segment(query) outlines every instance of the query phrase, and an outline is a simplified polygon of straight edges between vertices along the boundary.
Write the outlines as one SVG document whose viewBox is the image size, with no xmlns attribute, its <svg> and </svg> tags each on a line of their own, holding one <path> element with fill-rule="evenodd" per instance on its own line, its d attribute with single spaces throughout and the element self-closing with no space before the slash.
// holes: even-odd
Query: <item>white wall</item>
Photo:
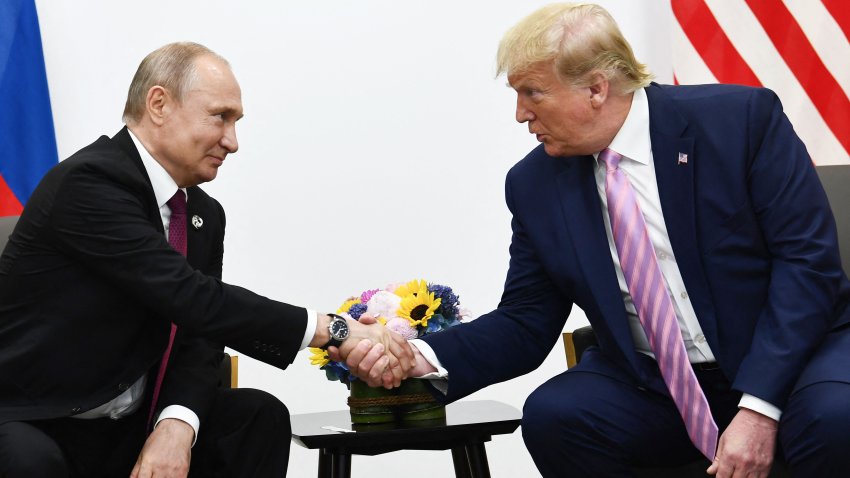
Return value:
<svg viewBox="0 0 850 478">
<path fill-rule="evenodd" d="M 503 78 L 493 79 L 495 49 L 503 32 L 544 0 L 300 1 L 148 0 L 144 2 L 37 0 L 60 157 L 64 158 L 101 135 L 118 131 L 127 86 L 140 60 L 151 50 L 171 41 L 190 40 L 203 43 L 230 60 L 241 83 L 246 116 L 239 124 L 240 151 L 221 168 L 218 179 L 204 188 L 223 203 L 228 213 L 224 280 L 280 300 L 331 312 L 348 295 L 391 282 L 420 277 L 452 285 L 475 316 L 489 311 L 498 303 L 508 261 L 509 215 L 502 198 L 505 171 L 535 146 L 535 139 L 514 121 L 514 96 Z M 285 372 L 242 357 L 239 385 L 266 389 L 286 403 L 293 414 L 345 408 L 346 389 L 309 365 L 305 350 Z M 655 0 L 614 0 L 601 2 L 616 17 L 642 60 L 648 63 L 661 82 L 670 82 L 669 2 Z M 451 457 L 445 452 L 400 452 L 378 457 L 355 457 L 353 477 L 389 476 L 390 471 L 416 463 L 403 471 L 410 477 L 451 476 Z M 525 397 L 540 383 L 565 369 L 563 346 L 558 342 L 543 366 L 532 374 L 482 390 L 468 399 L 497 399 L 521 409 Z M 493 478 L 539 476 L 517 433 L 496 438 L 487 446 Z M 292 445 L 290 477 L 315 476 L 317 453 Z M 575 310 L 566 327 L 570 330 L 587 323 L 582 311 Z"/>
</svg>

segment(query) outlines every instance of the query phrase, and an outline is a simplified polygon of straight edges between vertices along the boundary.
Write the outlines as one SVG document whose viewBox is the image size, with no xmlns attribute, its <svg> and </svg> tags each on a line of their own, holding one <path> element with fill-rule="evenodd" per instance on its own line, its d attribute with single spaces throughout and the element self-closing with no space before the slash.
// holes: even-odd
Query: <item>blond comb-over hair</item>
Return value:
<svg viewBox="0 0 850 478">
<path fill-rule="evenodd" d="M 537 63 L 552 61 L 557 74 L 563 83 L 576 86 L 586 86 L 592 83 L 594 74 L 600 73 L 606 77 L 619 94 L 626 94 L 648 85 L 652 79 L 652 75 L 644 64 L 637 61 L 630 45 L 625 39 L 615 21 L 607 11 L 598 5 L 583 3 L 558 3 L 544 6 L 523 19 L 506 33 L 500 43 L 497 54 L 497 75 L 521 73 Z"/>
</svg>

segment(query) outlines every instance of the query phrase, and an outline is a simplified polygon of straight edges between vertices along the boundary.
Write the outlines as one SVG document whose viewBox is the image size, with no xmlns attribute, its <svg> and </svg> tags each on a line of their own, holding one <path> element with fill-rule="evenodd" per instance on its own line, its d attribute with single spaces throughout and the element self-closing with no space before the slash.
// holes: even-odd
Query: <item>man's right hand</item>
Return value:
<svg viewBox="0 0 850 478">
<path fill-rule="evenodd" d="M 416 365 L 412 348 L 405 339 L 378 323 L 375 318 L 368 316 L 361 316 L 358 322 L 352 319 L 348 320 L 350 332 L 349 336 L 340 347 L 329 347 L 329 357 L 336 361 L 346 361 L 353 375 L 365 381 L 371 386 L 383 386 L 388 389 L 399 386 L 402 380 L 409 376 L 409 371 Z"/>
<path fill-rule="evenodd" d="M 188 475 L 191 458 L 191 449 L 194 438 L 194 429 L 188 424 L 180 420 L 168 418 L 159 422 L 147 440 L 131 473 L 130 478 L 184 478 Z"/>
<path fill-rule="evenodd" d="M 398 387 L 398 383 L 392 382 L 388 379 L 387 368 L 391 363 L 385 353 L 385 347 L 380 343 L 374 343 L 366 339 L 357 342 L 347 356 L 343 357 L 335 347 L 329 348 L 329 357 L 337 362 L 345 361 L 352 374 L 373 387 L 380 386 L 390 388 L 394 385 Z M 392 333 L 394 340 L 403 341 L 413 354 L 413 358 L 410 369 L 400 364 L 399 369 L 403 370 L 403 378 L 420 377 L 438 370 L 427 361 L 416 347 L 411 345 L 404 339 L 396 334 Z M 375 319 L 365 318 L 366 324 L 370 323 Z"/>
</svg>

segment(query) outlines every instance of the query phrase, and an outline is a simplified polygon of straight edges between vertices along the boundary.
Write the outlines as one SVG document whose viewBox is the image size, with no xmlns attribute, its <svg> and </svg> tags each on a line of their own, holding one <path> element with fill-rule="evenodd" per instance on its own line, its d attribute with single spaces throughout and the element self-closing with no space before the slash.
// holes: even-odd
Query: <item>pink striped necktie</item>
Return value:
<svg viewBox="0 0 850 478">
<path fill-rule="evenodd" d="M 705 396 L 689 362 L 674 308 L 657 261 L 654 249 L 649 239 L 646 224 L 630 181 L 618 166 L 623 156 L 607 148 L 600 153 L 599 158 L 606 166 L 606 191 L 608 207 L 614 240 L 629 292 L 637 309 L 638 316 L 658 363 L 663 378 L 683 420 L 691 442 L 710 460 L 714 460 L 718 437 L 718 431 Z"/>
<path fill-rule="evenodd" d="M 168 241 L 172 248 L 184 256 L 187 254 L 187 231 L 186 210 L 187 210 L 185 193 L 179 188 L 172 198 L 166 203 L 171 211 Z M 165 376 L 167 366 L 177 330 L 177 326 L 172 323 L 170 333 L 169 341 L 166 349 L 163 354 L 156 378 L 148 420 L 148 429 L 150 431 L 162 384 Z"/>
</svg>

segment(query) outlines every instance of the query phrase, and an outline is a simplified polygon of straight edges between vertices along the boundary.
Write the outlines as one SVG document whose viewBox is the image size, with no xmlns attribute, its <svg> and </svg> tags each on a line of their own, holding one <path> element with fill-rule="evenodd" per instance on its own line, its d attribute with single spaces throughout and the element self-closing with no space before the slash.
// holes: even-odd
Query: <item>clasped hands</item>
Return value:
<svg viewBox="0 0 850 478">
<path fill-rule="evenodd" d="M 374 317 L 363 315 L 357 321 L 349 320 L 350 335 L 339 348 L 333 346 L 328 348 L 329 359 L 346 363 L 351 373 L 372 387 L 382 386 L 387 389 L 398 387 L 403 379 L 420 375 L 427 363 L 417 350 L 404 338 L 378 323 Z"/>
</svg>

